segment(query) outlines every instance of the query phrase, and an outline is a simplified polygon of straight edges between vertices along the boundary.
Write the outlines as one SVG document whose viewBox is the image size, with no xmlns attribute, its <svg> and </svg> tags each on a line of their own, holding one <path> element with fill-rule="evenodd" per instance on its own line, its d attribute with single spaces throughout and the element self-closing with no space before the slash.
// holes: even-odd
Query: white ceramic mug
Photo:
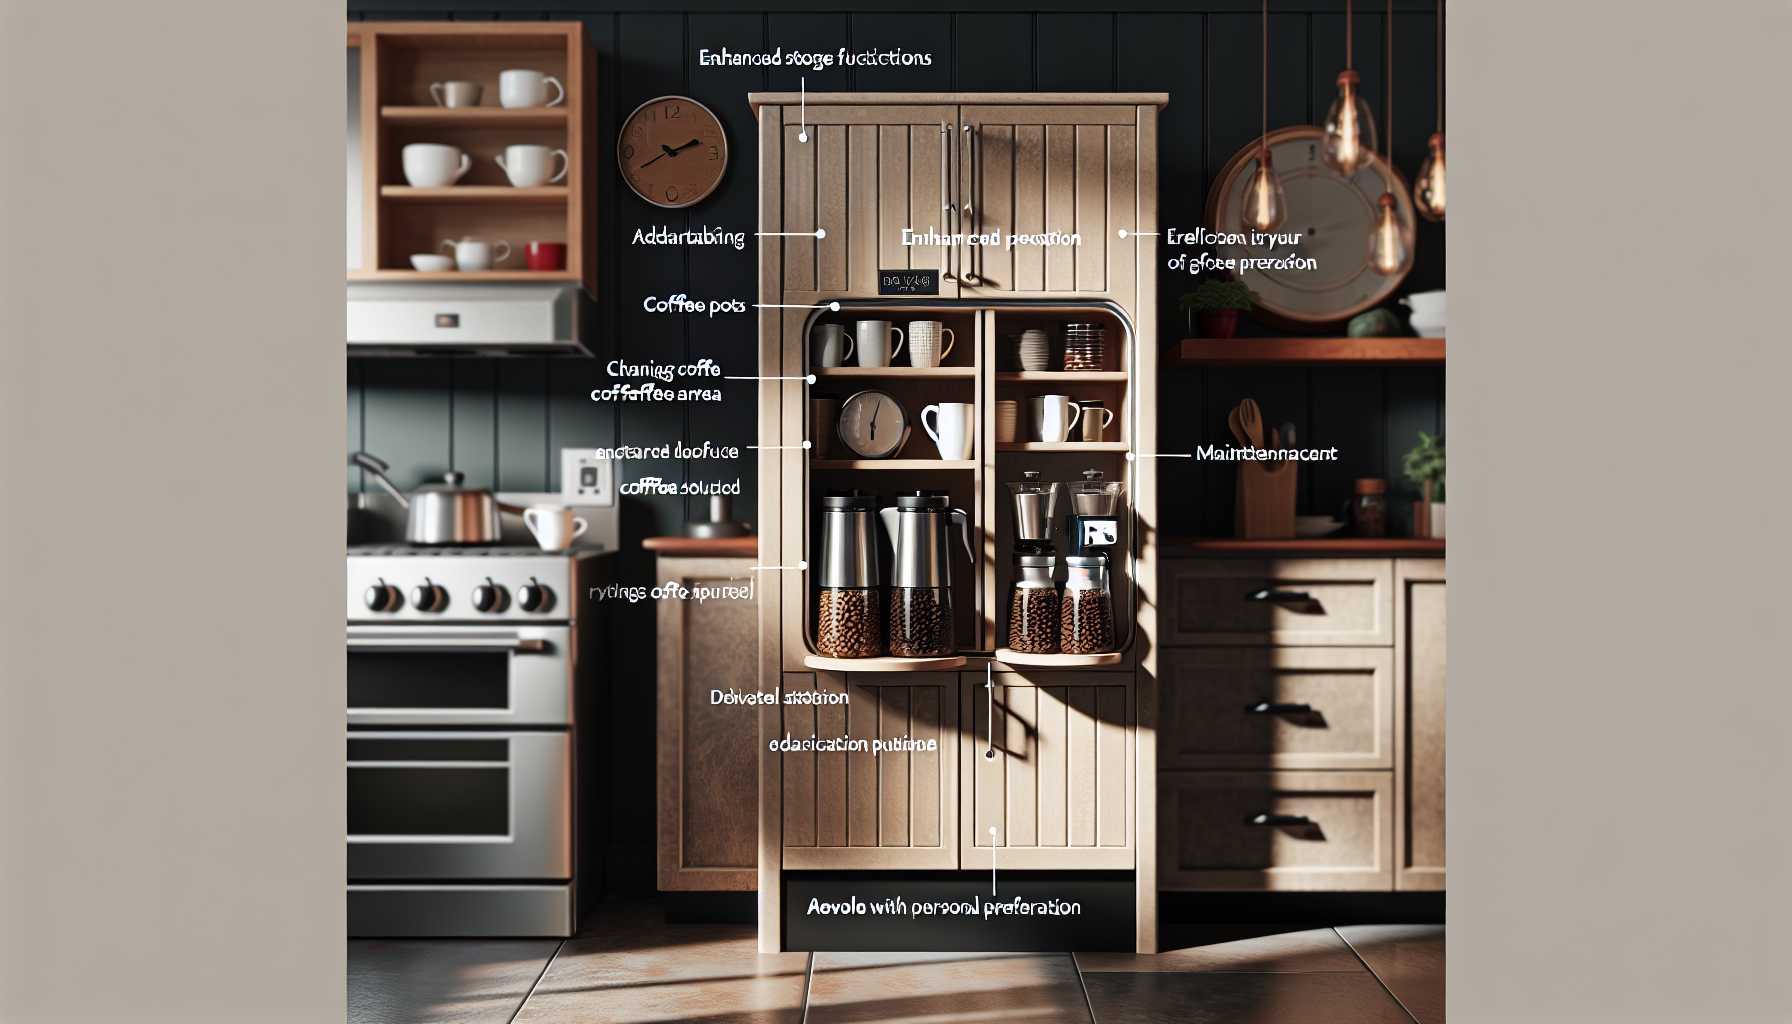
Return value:
<svg viewBox="0 0 1792 1024">
<path fill-rule="evenodd" d="M 588 527 L 586 520 L 573 514 L 569 508 L 537 504 L 526 509 L 522 515 L 525 523 L 543 550 L 557 551 L 567 548 L 572 540 L 583 534 Z"/>
<path fill-rule="evenodd" d="M 997 441 L 1001 443 L 1018 442 L 1019 402 L 1011 400 L 1001 400 L 996 403 L 995 429 Z"/>
<path fill-rule="evenodd" d="M 1078 401 L 1079 415 L 1078 419 L 1081 425 L 1079 440 L 1087 442 L 1104 442 L 1106 428 L 1112 424 L 1115 416 L 1114 410 L 1107 409 L 1100 400 Z"/>
<path fill-rule="evenodd" d="M 851 357 L 856 343 L 854 338 L 846 333 L 843 324 L 819 324 L 812 330 L 811 351 L 816 366 L 827 368 L 841 367 L 846 359 Z"/>
<path fill-rule="evenodd" d="M 483 86 L 477 83 L 465 81 L 434 82 L 429 86 L 431 94 L 438 106 L 449 108 L 460 108 L 477 107 L 482 97 Z"/>
<path fill-rule="evenodd" d="M 889 367 L 896 355 L 900 353 L 905 340 L 902 330 L 888 321 L 868 320 L 856 322 L 855 336 L 857 340 L 858 365 L 862 367 Z M 893 333 L 898 337 L 893 351 L 890 340 Z"/>
<path fill-rule="evenodd" d="M 454 253 L 457 269 L 462 272 L 489 270 L 496 263 L 508 258 L 512 251 L 507 242 L 502 240 L 492 243 L 465 237 L 457 242 L 453 240 L 444 240 L 441 246 L 450 249 Z"/>
<path fill-rule="evenodd" d="M 1031 396 L 1030 401 L 1033 420 L 1033 440 L 1043 442 L 1065 442 L 1079 418 L 1081 410 L 1069 396 L 1060 395 Z"/>
<path fill-rule="evenodd" d="M 403 171 L 407 182 L 414 187 L 439 187 L 455 184 L 470 168 L 470 158 L 457 147 L 447 145 L 424 143 L 404 145 L 402 152 Z"/>
<path fill-rule="evenodd" d="M 505 152 L 494 159 L 505 172 L 514 187 L 534 187 L 558 182 L 565 178 L 570 168 L 570 160 L 565 150 L 536 145 L 513 145 L 506 148 Z M 558 174 L 553 173 L 554 156 L 560 157 L 563 162 Z"/>
<path fill-rule="evenodd" d="M 941 403 L 925 407 L 919 417 L 922 427 L 934 441 L 942 459 L 952 461 L 972 459 L 972 450 L 974 405 L 962 403 Z M 928 413 L 934 414 L 935 426 L 928 424 Z"/>
<path fill-rule="evenodd" d="M 542 72 L 531 70 L 504 70 L 499 77 L 500 99 L 501 106 L 508 108 L 547 107 L 560 105 L 565 99 L 565 89 L 557 79 Z M 558 94 L 553 101 L 547 102 L 547 86 L 551 82 Z"/>
<path fill-rule="evenodd" d="M 907 336 L 911 366 L 922 368 L 938 367 L 951 350 L 954 340 L 953 332 L 938 321 L 915 321 L 909 323 Z M 943 332 L 946 338 L 944 349 L 940 349 L 940 337 Z"/>
</svg>

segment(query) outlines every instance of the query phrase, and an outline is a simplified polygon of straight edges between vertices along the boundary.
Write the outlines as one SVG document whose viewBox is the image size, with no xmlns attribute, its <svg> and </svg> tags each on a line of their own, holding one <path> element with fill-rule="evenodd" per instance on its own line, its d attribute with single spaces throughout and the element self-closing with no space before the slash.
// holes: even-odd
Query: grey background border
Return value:
<svg viewBox="0 0 1792 1024">
<path fill-rule="evenodd" d="M 340 9 L 321 4 L 9 0 L 0 6 L 0 678 L 0 1021 L 337 1021 L 343 1016 L 340 525 L 343 413 L 338 190 Z M 1787 4 L 1459 0 L 1450 7 L 1452 214 L 1452 578 L 1450 1001 L 1454 1021 L 1786 1020 L 1783 975 L 1792 957 L 1787 672 L 1787 442 L 1788 122 L 1783 83 L 1792 18 Z M 1612 494 L 1653 494 L 1648 507 L 1617 506 Z"/>
</svg>

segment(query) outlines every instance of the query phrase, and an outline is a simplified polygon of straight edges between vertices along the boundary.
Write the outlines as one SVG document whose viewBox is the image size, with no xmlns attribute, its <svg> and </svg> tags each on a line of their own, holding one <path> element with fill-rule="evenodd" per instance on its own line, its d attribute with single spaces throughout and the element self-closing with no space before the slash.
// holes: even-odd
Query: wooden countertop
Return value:
<svg viewBox="0 0 1792 1024">
<path fill-rule="evenodd" d="M 1261 540 L 1209 537 L 1165 537 L 1159 543 L 1159 557 L 1181 557 L 1211 555 L 1251 555 L 1294 554 L 1312 556 L 1360 556 L 1364 555 L 1444 557 L 1446 540 L 1408 537 Z"/>
<path fill-rule="evenodd" d="M 676 536 L 646 537 L 642 542 L 643 549 L 670 556 L 689 557 L 741 557 L 756 558 L 758 553 L 758 538 L 754 536 L 710 539 Z"/>
</svg>

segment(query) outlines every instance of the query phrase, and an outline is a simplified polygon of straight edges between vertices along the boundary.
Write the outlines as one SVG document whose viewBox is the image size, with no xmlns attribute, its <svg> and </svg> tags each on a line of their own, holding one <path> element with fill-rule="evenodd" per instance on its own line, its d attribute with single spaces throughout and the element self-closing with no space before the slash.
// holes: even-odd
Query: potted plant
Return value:
<svg viewBox="0 0 1792 1024">
<path fill-rule="evenodd" d="M 1193 314 L 1198 337 L 1219 339 L 1234 337 L 1239 312 L 1250 310 L 1259 298 L 1243 282 L 1210 280 L 1201 283 L 1193 293 L 1182 295 L 1180 302 L 1181 308 Z"/>
<path fill-rule="evenodd" d="M 1443 499 L 1446 467 L 1445 443 L 1441 435 L 1435 437 L 1423 431 L 1419 431 L 1420 443 L 1403 456 L 1403 470 L 1409 479 L 1422 484 L 1423 498 L 1414 505 L 1413 536 L 1441 539 L 1445 536 Z"/>
</svg>

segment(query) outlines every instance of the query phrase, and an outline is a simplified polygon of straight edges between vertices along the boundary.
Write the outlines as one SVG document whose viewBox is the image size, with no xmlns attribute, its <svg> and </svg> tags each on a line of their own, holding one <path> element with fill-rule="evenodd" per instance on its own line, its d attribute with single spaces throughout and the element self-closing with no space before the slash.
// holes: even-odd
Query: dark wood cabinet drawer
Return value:
<svg viewBox="0 0 1792 1024">
<path fill-rule="evenodd" d="M 1161 587 L 1170 606 L 1162 633 L 1166 646 L 1392 646 L 1392 561 L 1388 559 L 1177 559 L 1164 562 Z"/>
<path fill-rule="evenodd" d="M 1166 769 L 1389 769 L 1393 767 L 1392 651 L 1384 648 L 1224 648 L 1220 649 L 1167 649 L 1161 653 L 1159 768 Z"/>
<path fill-rule="evenodd" d="M 1168 772 L 1159 774 L 1159 885 L 1164 890 L 1392 890 L 1393 784 L 1391 772 L 1300 772 Z"/>
</svg>

